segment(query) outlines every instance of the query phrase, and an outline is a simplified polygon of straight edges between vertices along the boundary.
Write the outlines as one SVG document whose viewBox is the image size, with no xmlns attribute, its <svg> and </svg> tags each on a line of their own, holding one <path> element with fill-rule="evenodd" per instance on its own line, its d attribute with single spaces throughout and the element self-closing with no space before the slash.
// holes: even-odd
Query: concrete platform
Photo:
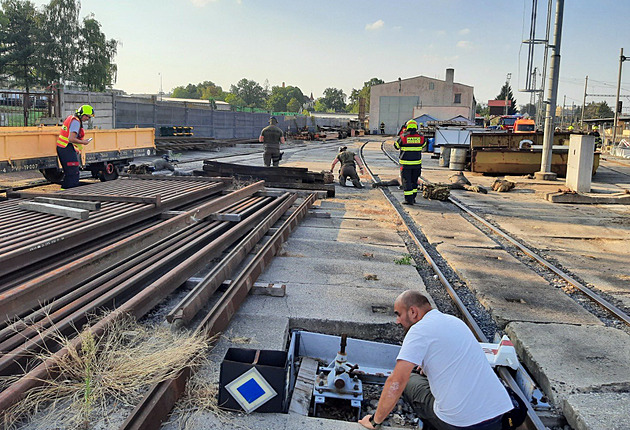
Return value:
<svg viewBox="0 0 630 430">
<path fill-rule="evenodd" d="M 300 227 L 291 234 L 291 238 L 296 239 L 310 239 L 315 238 L 328 241 L 336 241 L 354 243 L 358 246 L 365 244 L 370 245 L 377 245 L 403 249 L 407 249 L 400 236 L 395 232 L 384 230 L 341 230 L 312 227 Z"/>
<path fill-rule="evenodd" d="M 571 395 L 565 400 L 563 409 L 568 423 L 576 430 L 626 430 L 630 429 L 630 393 L 600 393 L 578 394 Z"/>
<path fill-rule="evenodd" d="M 630 391 L 630 337 L 623 331 L 609 327 L 593 326 L 577 326 L 562 324 L 538 324 L 514 322 L 507 326 L 506 331 L 516 348 L 521 360 L 556 406 L 561 407 L 572 394 L 623 391 Z M 597 413 L 604 415 L 609 412 L 598 408 Z"/>
<path fill-rule="evenodd" d="M 339 260 L 306 256 L 301 258 L 285 257 L 276 257 L 269 267 L 259 278 L 259 282 L 282 283 L 320 284 L 335 286 L 350 286 L 362 288 L 372 288 L 405 289 L 423 286 L 422 280 L 413 265 L 396 265 L 393 261 L 389 263 L 384 263 L 373 261 L 357 261 L 347 264 L 339 264 Z"/>
<path fill-rule="evenodd" d="M 601 321 L 574 301 L 561 290 L 550 285 L 540 276 L 503 250 L 467 248 L 444 244 L 437 247 L 439 251 L 459 275 L 475 293 L 480 303 L 490 311 L 498 325 L 502 327 L 513 321 L 526 321 L 530 322 L 602 325 Z"/>
<path fill-rule="evenodd" d="M 278 256 L 287 257 L 305 257 L 311 254 L 315 248 L 323 255 L 337 261 L 347 261 L 349 265 L 354 261 L 371 261 L 385 263 L 391 263 L 400 258 L 406 253 L 406 250 L 396 248 L 370 245 L 366 244 L 359 246 L 353 243 L 334 241 L 326 241 L 315 239 L 295 239 L 291 236 L 284 244 Z"/>
</svg>

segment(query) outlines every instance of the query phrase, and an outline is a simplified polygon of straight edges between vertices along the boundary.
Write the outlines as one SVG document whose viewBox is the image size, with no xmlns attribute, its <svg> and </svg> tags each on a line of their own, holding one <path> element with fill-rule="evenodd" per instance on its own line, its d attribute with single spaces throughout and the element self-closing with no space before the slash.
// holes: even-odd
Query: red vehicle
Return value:
<svg viewBox="0 0 630 430">
<path fill-rule="evenodd" d="M 522 117 L 521 115 L 505 115 L 501 116 L 498 123 L 498 127 L 503 130 L 506 130 L 513 131 L 515 122 L 519 119 L 523 118 Z"/>
</svg>

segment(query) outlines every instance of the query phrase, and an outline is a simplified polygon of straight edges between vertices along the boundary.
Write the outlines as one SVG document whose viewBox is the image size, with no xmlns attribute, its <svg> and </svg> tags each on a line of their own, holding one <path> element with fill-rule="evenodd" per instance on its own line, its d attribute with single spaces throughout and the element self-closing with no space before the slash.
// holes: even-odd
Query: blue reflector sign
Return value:
<svg viewBox="0 0 630 430">
<path fill-rule="evenodd" d="M 252 368 L 225 386 L 226 389 L 230 394 L 239 404 L 243 408 L 245 412 L 250 413 L 277 395 L 275 391 L 259 372 L 256 368 Z"/>
</svg>

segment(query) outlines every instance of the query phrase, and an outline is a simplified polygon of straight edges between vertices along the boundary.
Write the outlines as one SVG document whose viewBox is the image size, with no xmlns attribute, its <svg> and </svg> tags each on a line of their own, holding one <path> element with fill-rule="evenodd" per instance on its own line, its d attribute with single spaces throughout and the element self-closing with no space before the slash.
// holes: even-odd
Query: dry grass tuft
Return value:
<svg viewBox="0 0 630 430">
<path fill-rule="evenodd" d="M 57 341 L 64 347 L 68 348 L 68 353 L 57 361 L 59 374 L 43 381 L 44 384 L 27 392 L 25 399 L 3 413 L 4 428 L 16 428 L 18 424 L 29 422 L 33 428 L 54 428 L 83 429 L 90 428 L 90 423 L 102 419 L 106 420 L 118 407 L 134 405 L 150 385 L 175 377 L 184 367 L 198 364 L 206 354 L 209 342 L 203 335 L 193 336 L 187 333 L 176 333 L 166 326 L 145 328 L 129 317 L 115 321 L 101 338 L 97 338 L 87 329 L 77 334 L 81 339 L 81 347 L 74 347 L 70 339 L 59 335 Z M 36 358 L 43 361 L 52 358 L 53 352 L 40 353 Z M 14 377 L 3 382 L 10 383 L 20 377 Z"/>
</svg>

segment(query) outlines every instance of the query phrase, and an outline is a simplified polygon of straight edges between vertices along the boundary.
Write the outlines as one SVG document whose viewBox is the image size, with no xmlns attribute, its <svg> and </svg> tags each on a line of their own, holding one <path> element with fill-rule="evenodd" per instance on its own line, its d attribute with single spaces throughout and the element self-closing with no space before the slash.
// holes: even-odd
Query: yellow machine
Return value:
<svg viewBox="0 0 630 430">
<path fill-rule="evenodd" d="M 116 179 L 121 168 L 127 164 L 135 157 L 156 155 L 156 150 L 154 141 L 155 133 L 153 128 L 132 128 L 130 129 L 85 129 L 85 138 L 93 138 L 92 142 L 84 147 L 80 157 L 82 169 L 91 171 L 93 176 L 99 178 L 104 181 Z M 0 173 L 28 170 L 40 170 L 46 179 L 52 182 L 59 183 L 63 178 L 63 173 L 57 161 L 56 142 L 59 132 L 59 127 L 2 127 L 0 131 Z"/>
</svg>

